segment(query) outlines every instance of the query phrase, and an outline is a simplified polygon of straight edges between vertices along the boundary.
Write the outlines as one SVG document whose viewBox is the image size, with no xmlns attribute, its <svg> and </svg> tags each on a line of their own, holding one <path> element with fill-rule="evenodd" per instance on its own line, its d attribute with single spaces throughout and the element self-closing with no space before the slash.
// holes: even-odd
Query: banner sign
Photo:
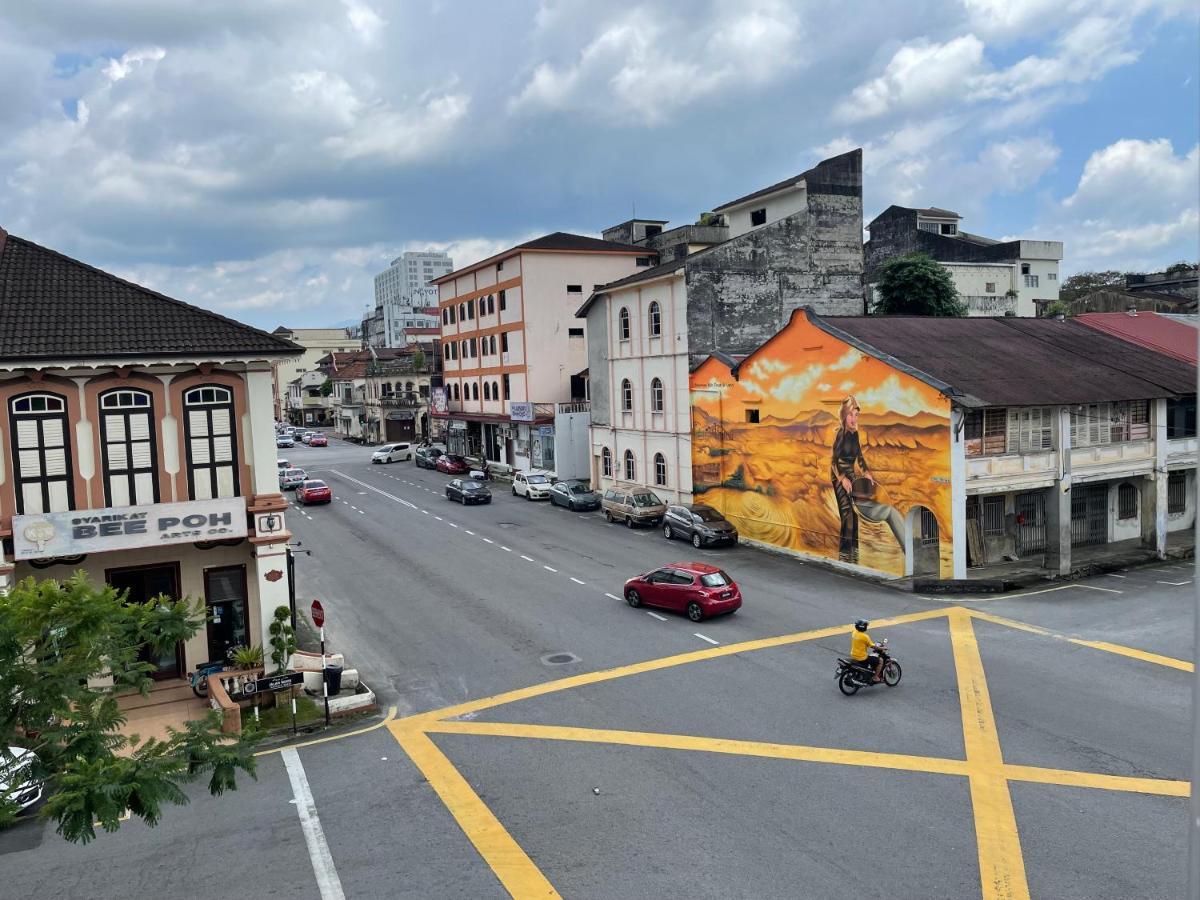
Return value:
<svg viewBox="0 0 1200 900">
<path fill-rule="evenodd" d="M 440 386 L 432 388 L 431 395 L 431 402 L 432 410 L 435 415 L 445 415 L 447 411 L 447 402 L 446 389 Z"/>
<path fill-rule="evenodd" d="M 509 406 L 509 411 L 510 419 L 514 421 L 532 422 L 534 418 L 534 408 L 532 403 L 528 402 L 518 402 L 510 401 Z"/>
<path fill-rule="evenodd" d="M 244 497 L 235 498 L 14 516 L 12 525 L 15 560 L 71 556 L 149 546 L 240 538 L 247 536 L 247 517 Z"/>
</svg>

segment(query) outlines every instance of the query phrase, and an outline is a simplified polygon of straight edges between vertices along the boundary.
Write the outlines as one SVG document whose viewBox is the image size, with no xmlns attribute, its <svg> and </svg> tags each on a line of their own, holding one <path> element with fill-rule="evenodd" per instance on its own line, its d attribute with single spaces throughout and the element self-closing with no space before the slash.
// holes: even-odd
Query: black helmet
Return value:
<svg viewBox="0 0 1200 900">
<path fill-rule="evenodd" d="M 868 620 L 862 619 L 858 619 L 855 623 L 855 627 L 857 631 L 863 632 L 867 629 L 869 624 Z"/>
</svg>

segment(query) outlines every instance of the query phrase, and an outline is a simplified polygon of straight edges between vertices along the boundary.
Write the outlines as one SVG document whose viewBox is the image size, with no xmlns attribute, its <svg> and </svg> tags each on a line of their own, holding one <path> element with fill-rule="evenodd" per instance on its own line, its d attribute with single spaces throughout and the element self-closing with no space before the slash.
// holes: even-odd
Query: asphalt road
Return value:
<svg viewBox="0 0 1200 900">
<path fill-rule="evenodd" d="M 327 613 L 327 637 L 399 717 L 369 732 L 262 757 L 259 778 L 228 798 L 197 798 L 152 830 L 135 822 L 87 847 L 65 847 L 41 822 L 29 821 L 0 836 L 0 894 L 25 897 L 122 898 L 159 895 L 330 897 L 333 883 L 348 897 L 628 897 L 1165 898 L 1184 896 L 1190 716 L 1187 673 L 1194 585 L 1190 566 L 1155 566 L 1021 596 L 964 603 L 917 597 L 748 547 L 695 552 L 688 544 L 498 493 L 492 505 L 465 509 L 443 499 L 444 476 L 403 463 L 371 467 L 368 449 L 333 443 L 329 448 L 286 451 L 291 460 L 330 481 L 336 502 L 288 515 L 301 550 L 296 573 L 301 606 L 320 596 Z M 619 599 L 624 578 L 668 562 L 696 558 L 720 564 L 740 583 L 747 604 L 737 615 L 696 623 L 668 613 L 632 609 Z M 901 685 L 843 697 L 833 682 L 835 658 L 849 647 L 843 626 L 859 617 L 901 621 L 871 631 L 889 640 L 905 671 Z M 297 766 L 306 772 L 312 804 L 296 780 Z"/>
</svg>

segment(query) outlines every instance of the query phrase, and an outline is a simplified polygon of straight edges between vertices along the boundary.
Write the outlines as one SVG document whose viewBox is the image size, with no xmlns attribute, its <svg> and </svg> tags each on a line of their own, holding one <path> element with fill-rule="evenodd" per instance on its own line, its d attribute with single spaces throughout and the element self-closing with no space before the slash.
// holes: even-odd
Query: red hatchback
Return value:
<svg viewBox="0 0 1200 900">
<path fill-rule="evenodd" d="M 314 447 L 324 447 L 328 445 L 327 437 L 321 434 L 316 434 L 310 440 L 307 446 Z"/>
<path fill-rule="evenodd" d="M 695 623 L 710 616 L 734 612 L 742 606 L 742 598 L 738 587 L 726 571 L 697 561 L 671 564 L 630 579 L 625 583 L 624 596 L 629 605 L 636 608 L 642 605 L 655 606 L 684 613 Z"/>
<path fill-rule="evenodd" d="M 296 498 L 298 503 L 305 505 L 316 503 L 331 503 L 332 498 L 331 489 L 322 480 L 306 480 L 296 490 Z"/>
<path fill-rule="evenodd" d="M 437 461 L 435 466 L 438 471 L 448 474 L 456 475 L 469 473 L 470 467 L 466 460 L 460 455 L 443 454 Z"/>
</svg>

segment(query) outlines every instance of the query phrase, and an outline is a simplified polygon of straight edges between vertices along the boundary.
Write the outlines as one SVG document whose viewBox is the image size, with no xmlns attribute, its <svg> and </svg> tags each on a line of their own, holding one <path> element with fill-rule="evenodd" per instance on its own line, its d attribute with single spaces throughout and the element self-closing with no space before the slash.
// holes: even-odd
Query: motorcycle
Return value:
<svg viewBox="0 0 1200 900">
<path fill-rule="evenodd" d="M 888 640 L 885 639 L 874 647 L 883 662 L 880 682 L 874 682 L 874 667 L 868 668 L 865 663 L 857 663 L 849 659 L 839 658 L 837 670 L 835 675 L 839 688 L 844 695 L 851 696 L 857 693 L 861 688 L 874 686 L 879 683 L 892 687 L 896 686 L 901 679 L 902 673 L 900 665 L 889 653 L 887 647 Z"/>
<path fill-rule="evenodd" d="M 471 469 L 469 473 L 470 478 L 477 481 L 488 481 L 493 480 L 490 471 L 490 467 L 485 463 L 481 469 Z"/>
<path fill-rule="evenodd" d="M 208 697 L 208 680 L 210 675 L 230 669 L 234 650 L 230 648 L 227 652 L 225 660 L 213 660 L 200 663 L 196 665 L 195 670 L 189 677 L 192 690 L 196 696 L 203 699 Z"/>
</svg>

